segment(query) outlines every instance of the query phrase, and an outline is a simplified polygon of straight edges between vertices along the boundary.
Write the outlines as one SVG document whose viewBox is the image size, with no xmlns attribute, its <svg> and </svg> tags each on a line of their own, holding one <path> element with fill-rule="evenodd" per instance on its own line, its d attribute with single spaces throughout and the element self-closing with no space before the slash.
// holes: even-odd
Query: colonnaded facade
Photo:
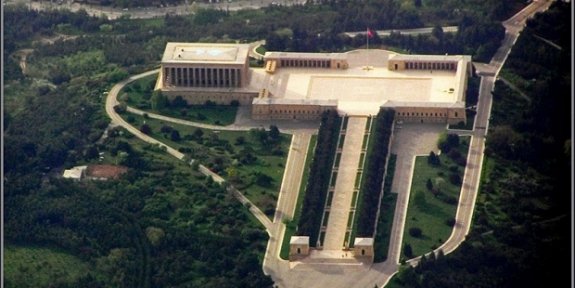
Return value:
<svg viewBox="0 0 575 288">
<path fill-rule="evenodd" d="M 229 104 L 236 99 L 241 105 L 251 105 L 252 119 L 319 119 L 324 111 L 336 109 L 341 115 L 376 115 L 380 107 L 393 107 L 398 120 L 409 122 L 430 122 L 454 124 L 466 121 L 465 102 L 467 79 L 471 72 L 471 56 L 451 55 L 406 55 L 378 49 L 358 50 L 342 53 L 315 53 L 265 52 L 263 68 L 249 68 L 249 44 L 168 43 L 164 53 L 156 86 L 170 99 L 180 96 L 190 104 L 203 104 L 208 100 L 220 104 Z"/>
</svg>

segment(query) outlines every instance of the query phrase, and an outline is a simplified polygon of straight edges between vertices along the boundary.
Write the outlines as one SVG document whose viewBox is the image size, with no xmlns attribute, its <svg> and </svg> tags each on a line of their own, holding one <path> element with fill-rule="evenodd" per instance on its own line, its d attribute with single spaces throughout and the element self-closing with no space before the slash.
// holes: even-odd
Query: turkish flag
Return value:
<svg viewBox="0 0 575 288">
<path fill-rule="evenodd" d="M 367 30 L 367 35 L 369 38 L 373 38 L 374 36 L 373 32 L 368 27 Z"/>
</svg>

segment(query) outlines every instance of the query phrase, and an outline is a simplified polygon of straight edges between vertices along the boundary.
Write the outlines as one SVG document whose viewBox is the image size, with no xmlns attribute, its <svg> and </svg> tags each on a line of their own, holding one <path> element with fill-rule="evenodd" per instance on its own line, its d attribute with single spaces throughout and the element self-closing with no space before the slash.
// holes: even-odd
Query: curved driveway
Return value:
<svg viewBox="0 0 575 288">
<path fill-rule="evenodd" d="M 141 78 L 159 73 L 159 69 L 155 69 L 144 73 L 132 76 L 118 83 L 110 90 L 106 99 L 105 109 L 107 114 L 111 119 L 111 124 L 114 126 L 120 126 L 127 130 L 134 135 L 147 143 L 159 145 L 165 147 L 168 153 L 180 160 L 184 159 L 184 154 L 169 146 L 162 142 L 143 133 L 138 129 L 127 122 L 115 111 L 114 107 L 119 104 L 117 97 L 122 88 L 127 84 Z M 226 189 L 231 192 L 241 203 L 248 207 L 249 211 L 255 216 L 266 229 L 269 235 L 270 233 L 272 224 L 268 217 L 246 197 L 238 190 L 231 186 Z M 207 176 L 211 176 L 215 182 L 220 183 L 226 181 L 221 177 L 202 165 L 199 165 L 199 172 Z M 217 129 L 221 129 L 222 128 L 216 125 Z M 214 127 L 203 127 L 210 129 Z M 198 125 L 198 123 L 192 122 L 191 123 Z M 175 118 L 170 118 L 170 120 L 177 119 Z"/>
<path fill-rule="evenodd" d="M 132 76 L 118 83 L 109 91 L 105 107 L 106 112 L 112 120 L 112 124 L 115 125 L 121 126 L 137 137 L 146 142 L 152 144 L 156 144 L 166 148 L 168 153 L 180 160 L 184 159 L 184 154 L 176 150 L 162 142 L 155 139 L 143 133 L 138 129 L 130 124 L 126 121 L 115 111 L 114 107 L 119 104 L 117 98 L 118 94 L 125 85 L 138 79 L 151 75 L 158 73 L 160 69 L 156 69 L 140 74 Z"/>
</svg>

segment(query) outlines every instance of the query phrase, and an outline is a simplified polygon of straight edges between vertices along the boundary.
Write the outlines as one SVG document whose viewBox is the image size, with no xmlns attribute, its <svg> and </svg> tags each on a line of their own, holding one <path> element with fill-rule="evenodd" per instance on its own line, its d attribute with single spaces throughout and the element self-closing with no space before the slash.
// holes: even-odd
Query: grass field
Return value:
<svg viewBox="0 0 575 288">
<path fill-rule="evenodd" d="M 306 160 L 304 166 L 304 172 L 301 182 L 293 218 L 290 222 L 286 224 L 286 229 L 284 235 L 280 252 L 280 257 L 285 260 L 289 260 L 289 242 L 291 238 L 296 232 L 296 226 L 299 220 L 301 213 L 301 209 L 305 195 L 305 191 L 308 180 L 309 175 L 308 171 L 312 161 L 313 157 L 314 150 L 317 142 L 317 135 L 313 135 L 310 142 L 307 153 Z"/>
<path fill-rule="evenodd" d="M 24 246 L 4 245 L 4 284 L 10 283 L 14 287 L 55 287 L 59 284 L 69 283 L 73 283 L 79 278 L 86 275 L 92 271 L 91 265 L 68 253 L 54 249 L 28 246 Z"/>
<path fill-rule="evenodd" d="M 464 167 L 455 164 L 453 160 L 443 153 L 440 157 L 441 165 L 436 167 L 428 164 L 428 156 L 420 156 L 416 157 L 405 224 L 403 247 L 408 244 L 412 247 L 413 257 L 424 254 L 436 248 L 449 238 L 453 227 L 447 223 L 455 218 L 461 188 L 461 184 L 455 185 L 449 180 L 451 173 L 457 173 L 462 179 L 463 175 Z M 461 137 L 461 143 L 458 148 L 462 156 L 466 158 L 470 139 L 467 137 Z M 409 232 L 411 228 L 419 228 L 422 232 L 421 236 L 412 236 Z M 442 192 L 438 192 L 429 191 L 426 185 L 428 179 L 430 179 L 434 188 Z M 451 172 L 456 166 L 457 172 Z"/>
</svg>

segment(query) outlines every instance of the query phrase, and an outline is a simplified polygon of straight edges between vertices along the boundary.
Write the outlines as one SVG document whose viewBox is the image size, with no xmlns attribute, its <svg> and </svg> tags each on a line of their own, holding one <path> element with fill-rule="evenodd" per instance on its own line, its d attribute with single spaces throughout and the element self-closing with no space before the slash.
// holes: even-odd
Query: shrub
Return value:
<svg viewBox="0 0 575 288">
<path fill-rule="evenodd" d="M 428 164 L 432 165 L 433 166 L 439 166 L 440 164 L 440 160 L 438 156 L 432 151 L 431 151 L 428 158 Z"/>
<path fill-rule="evenodd" d="M 179 142 L 181 139 L 181 138 L 180 134 L 178 130 L 173 129 L 171 132 L 170 139 L 175 142 Z"/>
<path fill-rule="evenodd" d="M 419 228 L 417 227 L 413 227 L 409 229 L 409 233 L 412 237 L 419 238 L 422 236 L 422 230 Z"/>
<path fill-rule="evenodd" d="M 174 107 L 178 108 L 187 107 L 187 102 L 181 97 L 183 96 L 176 96 L 171 102 L 171 106 Z"/>
<path fill-rule="evenodd" d="M 457 185 L 461 184 L 461 178 L 459 174 L 460 173 L 452 173 L 451 175 L 450 173 L 449 179 L 452 184 Z"/>
<path fill-rule="evenodd" d="M 448 156 L 455 161 L 456 160 L 462 157 L 461 153 L 456 149 L 452 149 L 448 152 Z"/>
<path fill-rule="evenodd" d="M 433 188 L 433 184 L 431 180 L 431 179 L 428 178 L 426 182 L 426 188 L 431 191 Z"/>
<path fill-rule="evenodd" d="M 412 258 L 413 257 L 413 253 L 411 245 L 408 242 L 404 247 L 404 251 L 403 251 L 405 256 L 409 258 Z"/>
<path fill-rule="evenodd" d="M 147 135 L 149 135 L 151 132 L 152 131 L 150 126 L 146 124 L 143 124 L 140 128 L 139 130 L 143 133 Z"/>
<path fill-rule="evenodd" d="M 245 144 L 245 137 L 241 136 L 237 137 L 235 141 L 235 145 L 239 145 L 237 146 Z"/>
<path fill-rule="evenodd" d="M 447 226 L 452 227 L 454 226 L 456 222 L 455 218 L 450 218 L 446 220 L 445 223 Z"/>
<path fill-rule="evenodd" d="M 163 133 L 167 133 L 165 134 L 172 132 L 173 128 L 171 126 L 163 125 L 160 130 L 162 134 Z"/>
</svg>

